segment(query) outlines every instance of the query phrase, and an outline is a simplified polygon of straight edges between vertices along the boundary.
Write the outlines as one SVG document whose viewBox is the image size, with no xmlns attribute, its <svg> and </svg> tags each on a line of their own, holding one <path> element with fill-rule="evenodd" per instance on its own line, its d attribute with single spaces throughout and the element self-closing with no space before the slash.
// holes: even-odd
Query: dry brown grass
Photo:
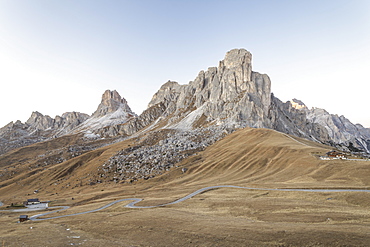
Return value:
<svg viewBox="0 0 370 247">
<path fill-rule="evenodd" d="M 130 209 L 122 207 L 125 203 L 117 204 L 107 209 L 94 213 L 39 222 L 16 223 L 19 213 L 1 213 L 0 222 L 0 239 L 5 246 L 64 246 L 72 244 L 80 244 L 86 246 L 340 246 L 367 246 L 370 242 L 370 193 L 325 193 L 262 191 L 223 188 L 206 192 L 179 204 L 151 209 Z M 91 173 L 117 151 L 134 144 L 129 141 L 102 148 L 50 168 L 0 189 L 1 200 L 7 203 L 26 199 L 35 187 L 41 188 L 37 197 L 45 200 L 49 199 L 60 205 L 73 205 L 71 209 L 57 214 L 64 214 L 97 208 L 104 203 L 117 199 L 134 197 L 146 199 L 139 205 L 153 205 L 172 201 L 205 186 L 228 184 L 253 187 L 286 188 L 370 188 L 370 162 L 336 161 L 323 161 L 316 158 L 312 153 L 324 153 L 331 148 L 303 140 L 296 141 L 280 133 L 263 129 L 244 129 L 230 135 L 199 153 L 181 162 L 178 167 L 159 177 L 130 185 L 126 184 L 103 184 L 71 188 L 74 182 L 81 177 Z M 58 175 L 63 179 L 59 185 L 50 185 Z M 182 167 L 189 168 L 185 174 L 180 171 Z M 71 187 L 64 187 L 69 182 Z"/>
</svg>

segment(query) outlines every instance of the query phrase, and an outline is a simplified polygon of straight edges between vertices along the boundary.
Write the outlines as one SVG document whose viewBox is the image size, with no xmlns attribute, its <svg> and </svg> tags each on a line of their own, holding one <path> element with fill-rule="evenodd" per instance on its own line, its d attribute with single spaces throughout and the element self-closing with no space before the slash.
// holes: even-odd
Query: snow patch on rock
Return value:
<svg viewBox="0 0 370 247">
<path fill-rule="evenodd" d="M 167 126 L 166 127 L 166 128 L 171 129 L 188 130 L 192 130 L 193 128 L 194 123 L 203 115 L 204 111 L 205 105 L 202 105 L 202 106 L 195 110 L 191 112 L 186 116 L 179 122 L 178 123 Z"/>
</svg>

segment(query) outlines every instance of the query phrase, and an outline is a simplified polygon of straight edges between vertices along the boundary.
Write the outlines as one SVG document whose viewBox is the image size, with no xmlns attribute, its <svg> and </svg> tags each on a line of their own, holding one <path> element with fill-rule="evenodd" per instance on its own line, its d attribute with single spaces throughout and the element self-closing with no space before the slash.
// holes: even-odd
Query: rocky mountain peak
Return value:
<svg viewBox="0 0 370 247">
<path fill-rule="evenodd" d="M 120 125 L 125 123 L 129 120 L 138 116 L 132 111 L 127 102 L 116 90 L 111 91 L 106 89 L 102 96 L 101 102 L 98 107 L 96 111 L 92 114 L 93 115 L 73 131 L 77 133 L 83 131 L 90 131 L 95 132 L 107 127 L 112 126 Z"/>
<path fill-rule="evenodd" d="M 305 108 L 307 108 L 305 104 L 301 101 L 300 100 L 293 98 L 295 99 L 290 100 L 290 102 L 293 108 L 297 109 L 298 110 Z"/>
<path fill-rule="evenodd" d="M 251 61 L 252 57 L 251 53 L 244 49 L 233 49 L 226 53 L 224 60 L 220 61 L 218 67 L 211 67 L 205 71 L 201 70 L 195 80 L 186 85 L 180 85 L 175 82 L 170 81 L 164 84 L 154 96 L 149 104 L 149 108 L 160 103 L 164 106 L 163 118 L 166 118 L 166 128 L 187 130 L 212 124 L 223 124 L 240 128 L 245 126 L 271 128 L 276 130 L 323 143 L 345 147 L 351 145 L 362 150 L 369 152 L 370 148 L 370 132 L 361 126 L 355 126 L 343 117 L 330 114 L 323 109 L 317 108 L 309 109 L 301 100 L 293 99 L 285 103 L 282 102 L 271 94 L 271 84 L 270 79 L 267 75 L 252 71 Z"/>
<path fill-rule="evenodd" d="M 48 130 L 46 129 L 54 130 L 57 132 L 61 131 L 64 133 L 68 131 L 77 126 L 84 121 L 90 117 L 86 114 L 77 112 L 67 112 L 62 115 L 62 117 L 58 116 L 54 119 L 47 115 L 44 115 L 36 111 L 31 114 L 30 118 L 26 122 L 27 127 L 30 131 L 37 130 Z"/>
<path fill-rule="evenodd" d="M 148 107 L 161 103 L 166 107 L 164 117 L 171 116 L 168 120 L 168 126 L 172 128 L 183 129 L 188 129 L 195 125 L 207 124 L 211 122 L 225 122 L 242 126 L 265 127 L 269 127 L 270 124 L 267 118 L 271 95 L 270 81 L 267 75 L 263 75 L 252 71 L 251 61 L 252 57 L 251 53 L 244 49 L 234 49 L 226 53 L 224 60 L 220 61 L 218 67 L 211 67 L 206 71 L 200 71 L 195 80 L 185 85 L 179 85 L 178 83 L 170 81 L 164 84 L 158 92 L 153 97 Z"/>
<path fill-rule="evenodd" d="M 244 49 L 232 49 L 226 53 L 224 60 L 222 61 L 224 66 L 225 66 L 228 68 L 234 68 L 243 65 L 247 64 L 251 64 L 252 56 L 252 54 L 248 51 Z"/>
<path fill-rule="evenodd" d="M 123 99 L 122 98 L 116 90 L 110 91 L 111 90 L 107 90 L 103 93 L 102 98 L 102 102 L 104 102 L 108 103 L 110 100 L 111 99 L 115 101 L 119 101 L 119 102 L 123 103 Z"/>
<path fill-rule="evenodd" d="M 35 129 L 44 130 L 53 126 L 53 120 L 50 116 L 46 115 L 44 115 L 36 111 L 32 113 L 30 117 L 26 122 L 26 124 L 30 125 L 31 127 Z"/>
<path fill-rule="evenodd" d="M 252 67 L 252 54 L 248 51 L 244 49 L 233 49 L 226 53 L 224 60 L 220 61 L 219 66 L 219 70 L 223 71 L 225 69 L 232 70 L 236 72 L 236 74 L 239 74 L 240 76 L 236 81 L 239 86 L 242 82 L 251 81 Z"/>
<path fill-rule="evenodd" d="M 106 115 L 106 114 L 114 112 L 118 110 L 118 109 L 122 109 L 123 111 L 134 115 L 126 100 L 120 96 L 120 94 L 115 90 L 113 91 L 107 90 L 103 93 L 101 102 L 97 110 L 93 113 L 92 117 L 101 117 Z"/>
</svg>

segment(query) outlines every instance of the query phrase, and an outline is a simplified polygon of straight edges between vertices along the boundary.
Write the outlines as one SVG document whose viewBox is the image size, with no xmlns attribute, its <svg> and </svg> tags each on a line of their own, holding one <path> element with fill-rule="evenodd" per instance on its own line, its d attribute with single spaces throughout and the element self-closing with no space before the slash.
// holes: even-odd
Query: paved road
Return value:
<svg viewBox="0 0 370 247">
<path fill-rule="evenodd" d="M 4 211 L 13 212 L 27 212 L 36 211 L 40 211 L 48 209 L 59 208 L 59 206 L 55 207 L 51 207 L 45 208 L 47 207 L 41 208 L 26 208 L 16 209 L 0 210 L 0 212 Z"/>
<path fill-rule="evenodd" d="M 142 209 L 149 208 L 161 207 L 165 206 L 179 203 L 191 198 L 203 192 L 214 189 L 223 188 L 233 188 L 253 190 L 276 191 L 289 191 L 312 192 L 366 192 L 370 193 L 370 190 L 346 189 L 276 189 L 244 187 L 239 186 L 225 185 L 221 186 L 212 186 L 203 188 L 196 191 L 190 194 L 175 201 L 168 203 L 158 205 L 150 206 L 137 206 L 135 205 L 144 199 L 137 198 L 130 198 L 118 200 L 110 203 L 100 208 L 93 210 L 78 213 L 74 214 L 57 216 L 48 218 L 38 219 L 41 217 L 52 213 L 56 211 L 54 211 L 43 214 L 36 215 L 29 218 L 32 220 L 45 220 L 66 217 L 73 216 L 100 211 L 113 205 L 125 201 L 133 201 L 124 206 L 130 208 L 138 208 Z"/>
<path fill-rule="evenodd" d="M 266 188 L 261 188 L 245 187 L 229 185 L 221 185 L 219 186 L 212 186 L 203 188 L 196 191 L 190 194 L 175 201 L 168 203 L 151 206 L 137 206 L 135 205 L 144 199 L 137 198 L 129 198 L 117 200 L 107 204 L 104 206 L 97 209 L 82 212 L 73 214 L 55 216 L 53 217 L 39 219 L 42 217 L 47 215 L 65 210 L 69 208 L 68 206 L 64 206 L 50 207 L 53 208 L 60 208 L 57 210 L 51 211 L 46 213 L 38 214 L 30 217 L 29 219 L 35 221 L 47 220 L 73 216 L 79 215 L 96 212 L 107 208 L 117 203 L 125 201 L 133 201 L 124 206 L 130 208 L 142 209 L 160 207 L 179 203 L 191 198 L 203 192 L 214 189 L 223 188 L 232 188 L 252 190 L 272 191 L 305 192 L 363 192 L 370 193 L 370 190 L 354 189 L 288 189 Z"/>
</svg>

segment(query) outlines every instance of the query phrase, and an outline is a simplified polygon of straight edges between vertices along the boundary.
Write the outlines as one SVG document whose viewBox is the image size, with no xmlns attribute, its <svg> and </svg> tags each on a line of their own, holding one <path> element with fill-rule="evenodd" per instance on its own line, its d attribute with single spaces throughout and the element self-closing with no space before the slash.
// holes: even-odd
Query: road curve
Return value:
<svg viewBox="0 0 370 247">
<path fill-rule="evenodd" d="M 55 219 L 72 216 L 91 213 L 100 211 L 109 207 L 117 203 L 125 201 L 133 201 L 125 205 L 125 207 L 130 208 L 151 208 L 162 207 L 182 202 L 195 196 L 206 191 L 221 188 L 231 188 L 252 190 L 273 191 L 290 191 L 313 192 L 363 192 L 370 193 L 370 190 L 352 189 L 284 189 L 262 188 L 244 187 L 240 186 L 230 185 L 219 185 L 213 186 L 203 188 L 196 191 L 175 201 L 167 203 L 151 206 L 135 206 L 144 199 L 136 198 L 129 198 L 117 200 L 109 203 L 99 208 L 91 210 L 73 214 L 69 214 L 56 216 L 41 219 L 39 218 L 47 215 L 65 210 L 71 207 L 67 206 L 56 206 L 51 208 L 58 208 L 58 210 L 51 211 L 46 213 L 39 214 L 31 216 L 29 219 L 35 221 L 48 220 Z M 4 205 L 0 201 L 0 206 Z M 1 210 L 4 211 L 12 211 L 10 210 Z"/>
<path fill-rule="evenodd" d="M 125 207 L 129 208 L 144 209 L 160 207 L 179 203 L 191 198 L 197 195 L 206 191 L 221 188 L 232 188 L 252 190 L 273 191 L 301 192 L 361 192 L 370 193 L 370 190 L 362 189 L 289 189 L 267 188 L 263 188 L 245 187 L 229 185 L 222 185 L 218 186 L 213 186 L 202 188 L 177 200 L 168 203 L 150 206 L 137 206 L 135 205 L 144 199 L 136 198 L 129 198 L 117 200 L 107 204 L 97 209 L 72 214 L 56 216 L 47 218 L 39 218 L 56 212 L 68 209 L 68 206 L 58 206 L 60 209 L 32 216 L 28 219 L 35 221 L 38 221 L 54 219 L 73 216 L 79 215 L 96 212 L 107 208 L 117 203 L 125 201 L 133 201 L 125 205 Z"/>
</svg>

